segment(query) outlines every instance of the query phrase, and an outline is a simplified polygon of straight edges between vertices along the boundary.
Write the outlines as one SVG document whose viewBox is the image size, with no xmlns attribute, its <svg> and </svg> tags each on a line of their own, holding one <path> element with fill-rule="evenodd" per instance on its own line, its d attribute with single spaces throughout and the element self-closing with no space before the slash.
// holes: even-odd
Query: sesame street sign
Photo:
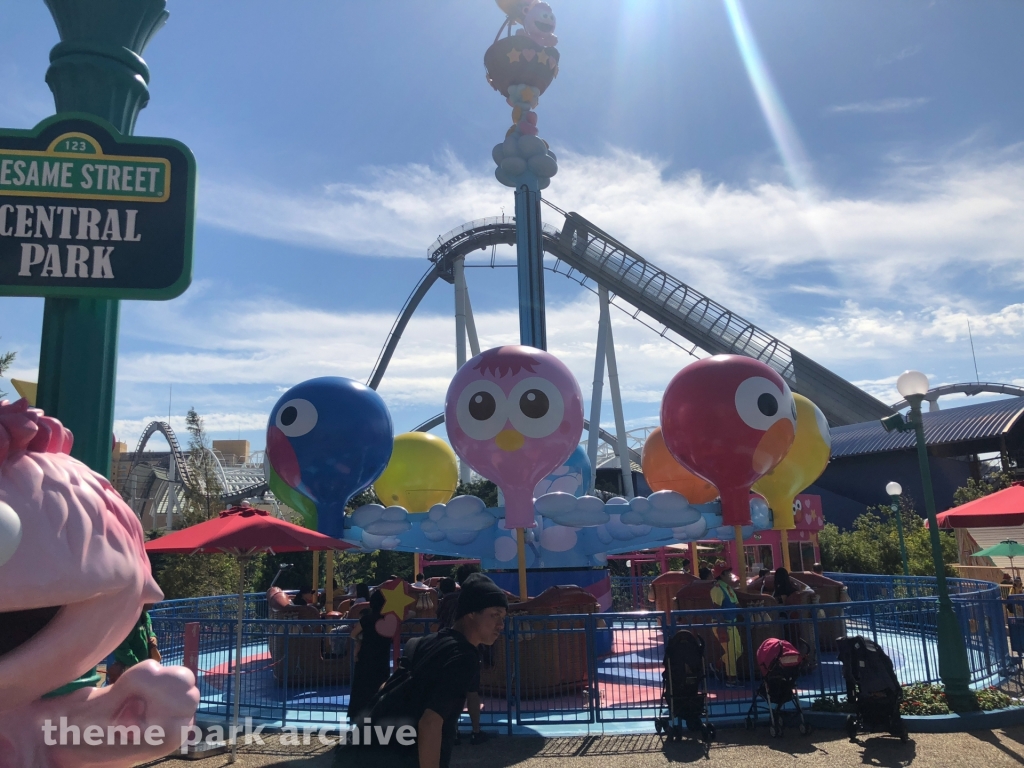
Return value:
<svg viewBox="0 0 1024 768">
<path fill-rule="evenodd" d="M 169 299 L 180 295 L 191 282 L 196 176 L 194 156 L 186 146 L 170 139 L 123 137 L 110 124 L 90 116 L 61 114 L 43 122 L 30 131 L 0 130 L 0 295 L 118 299 Z"/>
</svg>

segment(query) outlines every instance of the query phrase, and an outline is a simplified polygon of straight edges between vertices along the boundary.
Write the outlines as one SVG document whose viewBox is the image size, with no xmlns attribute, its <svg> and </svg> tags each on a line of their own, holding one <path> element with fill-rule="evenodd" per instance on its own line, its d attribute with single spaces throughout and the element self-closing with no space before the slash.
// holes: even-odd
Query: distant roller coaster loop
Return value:
<svg viewBox="0 0 1024 768">
<path fill-rule="evenodd" d="M 170 454 L 177 476 L 186 487 L 196 487 L 196 481 L 189 465 L 172 428 L 167 422 L 155 421 L 148 424 L 141 436 L 132 460 L 127 476 L 130 480 L 134 471 L 141 461 L 143 452 L 150 438 L 158 432 L 165 438 L 170 448 Z M 237 488 L 231 488 L 224 470 L 217 455 L 211 451 L 220 483 L 223 490 L 218 496 L 219 500 L 227 504 L 238 503 L 245 499 L 260 496 L 270 488 L 265 481 L 254 483 Z"/>
</svg>

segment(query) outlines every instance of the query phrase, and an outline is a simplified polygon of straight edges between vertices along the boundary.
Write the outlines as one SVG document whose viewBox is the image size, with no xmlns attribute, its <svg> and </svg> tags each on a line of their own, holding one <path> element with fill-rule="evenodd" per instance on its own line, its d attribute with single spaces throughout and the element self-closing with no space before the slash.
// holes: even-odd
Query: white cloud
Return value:
<svg viewBox="0 0 1024 768">
<path fill-rule="evenodd" d="M 267 422 L 267 413 L 259 411 L 240 412 L 234 413 L 211 411 L 203 409 L 202 416 L 207 433 L 212 434 L 265 430 Z M 168 422 L 166 413 L 138 418 L 122 418 L 114 420 L 114 433 L 118 439 L 128 443 L 130 450 L 134 450 L 137 441 L 147 425 L 154 421 Z M 180 416 L 172 416 L 170 422 L 171 427 L 175 434 L 187 436 L 185 418 Z M 150 450 L 161 450 L 165 442 L 158 432 L 151 438 L 153 442 L 149 443 Z M 179 437 L 179 443 L 186 438 Z"/>
<path fill-rule="evenodd" d="M 891 297 L 897 290 L 903 298 L 934 307 L 966 275 L 985 281 L 997 271 L 1001 285 L 1024 283 L 1018 244 L 1024 240 L 1024 159 L 1020 146 L 999 153 L 930 162 L 895 160 L 874 194 L 854 197 L 817 190 L 813 196 L 802 195 L 783 184 L 753 181 L 744 187 L 709 183 L 697 172 L 668 177 L 664 161 L 613 148 L 600 157 L 560 151 L 560 170 L 548 197 L 565 209 L 579 212 L 654 263 L 747 317 L 764 318 L 779 289 L 804 290 L 821 294 L 831 291 L 865 300 Z M 417 165 L 375 170 L 366 185 L 337 185 L 316 194 L 299 195 L 261 190 L 252 184 L 206 183 L 199 212 L 206 222 L 280 241 L 310 243 L 344 252 L 422 257 L 438 235 L 475 218 L 497 215 L 510 198 L 483 167 L 473 173 L 449 153 L 433 168 Z M 544 216 L 560 227 L 558 216 L 545 207 Z"/>
<path fill-rule="evenodd" d="M 336 375 L 366 381 L 394 318 L 389 314 L 312 310 L 284 303 L 256 302 L 213 312 L 200 320 L 185 301 L 164 305 L 146 318 L 151 327 L 176 327 L 176 350 L 122 354 L 118 379 L 138 384 L 174 381 L 176 386 L 292 385 L 313 376 Z M 381 393 L 391 405 L 435 404 L 439 412 L 454 369 L 454 321 L 450 316 L 422 313 L 413 317 L 381 386 Z M 619 312 L 612 315 L 620 368 L 631 373 L 623 382 L 624 397 L 633 401 L 658 402 L 666 380 L 693 358 Z M 575 302 L 549 306 L 547 318 L 551 351 L 562 359 L 585 385 L 592 377 L 598 312 L 595 295 L 583 291 Z M 518 319 L 515 309 L 475 313 L 482 348 L 518 342 Z M 242 419 L 242 414 L 205 415 L 210 428 L 236 429 L 231 419 Z M 147 326 L 133 328 L 131 332 L 147 336 Z"/>
<path fill-rule="evenodd" d="M 552 199 L 566 210 L 577 210 L 657 264 L 888 402 L 894 400 L 890 378 L 908 365 L 954 377 L 947 359 L 960 355 L 971 366 L 965 323 L 970 318 L 980 362 L 1000 361 L 984 378 L 1020 379 L 1019 337 L 1024 306 L 1012 303 L 1024 277 L 1019 245 L 1024 239 L 1024 159 L 1021 146 L 1000 152 L 933 162 L 892 161 L 891 172 L 874 193 L 855 197 L 819 191 L 807 198 L 778 183 L 752 182 L 746 186 L 713 185 L 696 173 L 668 176 L 662 161 L 615 149 L 596 157 L 560 151 L 561 172 L 552 185 Z M 391 313 L 323 310 L 263 297 L 225 308 L 215 286 L 198 283 L 179 301 L 147 305 L 138 322 L 124 325 L 119 374 L 118 435 L 139 434 L 170 383 L 202 394 L 190 400 L 206 416 L 213 432 L 262 431 L 266 412 L 283 389 L 312 376 L 339 375 L 365 381 L 395 317 Z M 335 251 L 420 258 L 437 235 L 474 218 L 497 214 L 510 197 L 487 173 L 472 171 L 447 154 L 434 166 L 406 166 L 374 171 L 366 184 L 334 186 L 304 197 L 260 190 L 256 184 L 207 183 L 200 209 L 207 222 L 288 243 L 307 242 Z M 450 315 L 421 312 L 412 320 L 380 390 L 392 408 L 440 409 L 454 368 L 454 322 Z M 633 418 L 656 411 L 666 382 L 693 358 L 619 312 L 612 313 L 624 400 Z M 594 294 L 581 290 L 573 300 L 549 303 L 547 321 L 551 350 L 565 360 L 587 391 L 592 377 L 597 312 Z M 477 323 L 483 348 L 518 342 L 515 308 L 477 308 Z M 547 207 L 544 216 L 561 223 Z"/>
<path fill-rule="evenodd" d="M 971 313 L 946 307 L 915 313 L 879 308 L 868 308 L 847 301 L 836 315 L 818 319 L 813 325 L 791 324 L 778 332 L 795 348 L 816 359 L 834 362 L 852 359 L 890 359 L 905 358 L 908 351 L 920 347 L 922 342 L 935 348 L 941 343 L 952 344 L 968 339 L 968 319 L 975 340 L 984 340 L 988 352 L 1019 345 L 1018 339 L 1024 334 L 1024 304 L 1013 304 L 991 313 Z"/>
<path fill-rule="evenodd" d="M 491 173 L 470 172 L 452 153 L 443 154 L 436 169 L 422 164 L 371 169 L 368 184 L 336 183 L 306 194 L 291 194 L 275 191 L 257 181 L 241 182 L 202 181 L 198 210 L 201 221 L 255 236 L 371 255 L 424 257 L 428 245 L 440 234 L 470 219 L 498 214 L 502 205 L 510 205 L 508 192 L 495 181 Z"/>
<path fill-rule="evenodd" d="M 826 111 L 831 114 L 874 114 L 912 111 L 926 105 L 931 99 L 927 97 L 893 97 L 884 99 L 856 102 L 840 105 L 829 106 Z"/>
</svg>

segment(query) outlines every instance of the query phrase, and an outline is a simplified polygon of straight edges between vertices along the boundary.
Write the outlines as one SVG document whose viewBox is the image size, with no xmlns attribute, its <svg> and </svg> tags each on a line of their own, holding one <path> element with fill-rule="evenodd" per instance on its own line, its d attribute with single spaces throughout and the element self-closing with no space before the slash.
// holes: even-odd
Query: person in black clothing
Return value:
<svg viewBox="0 0 1024 768">
<path fill-rule="evenodd" d="M 785 603 L 787 598 L 794 593 L 801 591 L 801 588 L 797 586 L 791 578 L 787 569 L 783 567 L 779 567 L 775 572 L 773 597 L 781 603 Z"/>
<path fill-rule="evenodd" d="M 459 594 L 458 610 L 454 626 L 425 637 L 417 642 L 410 658 L 412 688 L 407 696 L 416 726 L 415 743 L 403 746 L 395 737 L 382 747 L 341 746 L 336 753 L 335 766 L 386 768 L 449 768 L 459 718 L 466 704 L 466 696 L 479 672 L 480 661 L 477 645 L 491 646 L 502 633 L 508 603 L 505 593 L 483 574 L 473 574 L 466 579 Z"/>
<path fill-rule="evenodd" d="M 385 595 L 378 590 L 370 598 L 368 608 L 363 611 L 359 622 L 353 629 L 351 635 L 356 660 L 354 665 L 348 713 L 349 722 L 360 722 L 374 695 L 388 678 L 390 674 L 391 639 L 378 634 L 375 627 L 376 622 L 381 618 L 381 611 L 385 602 Z"/>
<path fill-rule="evenodd" d="M 439 629 L 450 628 L 454 623 L 457 607 L 458 595 L 456 589 L 456 582 L 451 577 L 445 577 L 440 581 L 438 589 L 439 593 L 439 600 L 437 614 Z"/>
</svg>

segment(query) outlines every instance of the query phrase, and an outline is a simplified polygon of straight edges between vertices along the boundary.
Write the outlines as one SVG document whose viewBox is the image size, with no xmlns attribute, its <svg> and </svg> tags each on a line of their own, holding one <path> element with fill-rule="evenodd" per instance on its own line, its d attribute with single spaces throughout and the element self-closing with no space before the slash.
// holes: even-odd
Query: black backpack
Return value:
<svg viewBox="0 0 1024 768">
<path fill-rule="evenodd" d="M 447 643 L 438 642 L 436 634 L 410 639 L 396 669 L 374 696 L 368 705 L 370 725 L 392 726 L 410 725 L 417 727 L 425 709 L 425 696 L 428 691 L 423 670 L 435 669 L 437 657 L 447 649 Z"/>
</svg>

